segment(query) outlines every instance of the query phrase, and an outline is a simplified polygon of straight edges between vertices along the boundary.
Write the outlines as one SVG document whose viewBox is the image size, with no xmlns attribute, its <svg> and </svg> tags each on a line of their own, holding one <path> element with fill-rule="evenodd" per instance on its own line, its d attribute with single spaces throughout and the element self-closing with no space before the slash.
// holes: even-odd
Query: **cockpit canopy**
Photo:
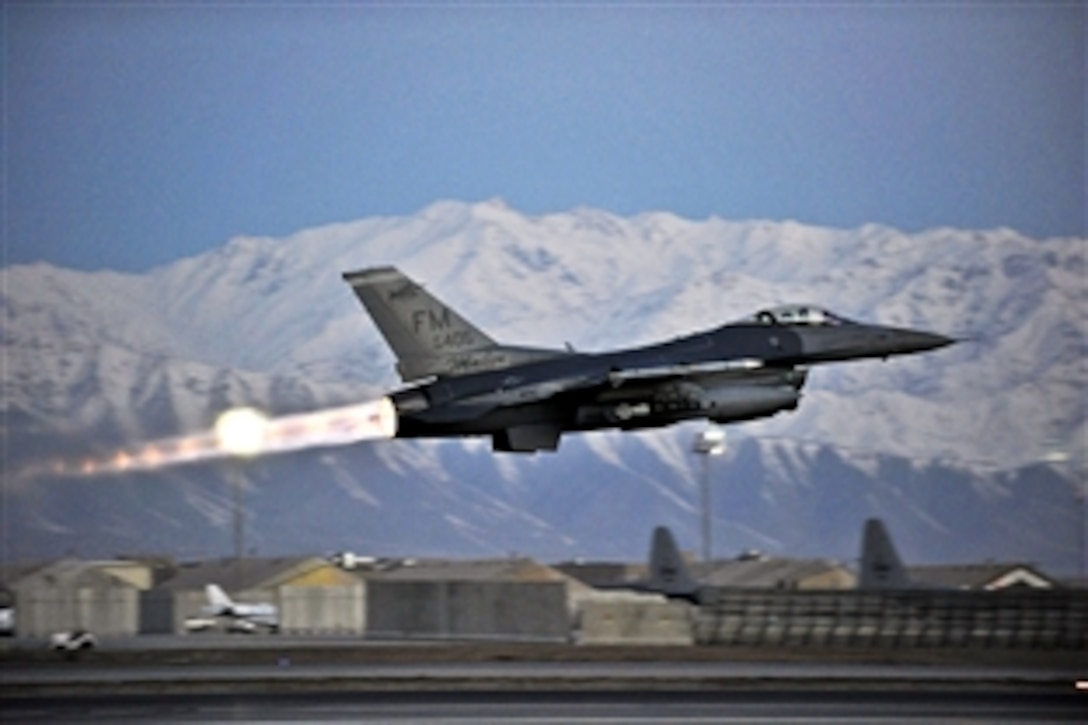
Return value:
<svg viewBox="0 0 1088 725">
<path fill-rule="evenodd" d="M 853 323 L 848 319 L 837 315 L 821 307 L 809 305 L 785 305 L 759 311 L 749 320 L 768 325 L 837 326 Z"/>
</svg>

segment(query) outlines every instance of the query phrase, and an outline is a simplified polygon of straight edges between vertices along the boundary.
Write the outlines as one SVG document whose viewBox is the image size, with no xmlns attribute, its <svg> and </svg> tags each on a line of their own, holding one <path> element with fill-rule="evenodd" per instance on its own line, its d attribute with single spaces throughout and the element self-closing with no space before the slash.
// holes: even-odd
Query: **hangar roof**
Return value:
<svg viewBox="0 0 1088 725">
<path fill-rule="evenodd" d="M 470 560 L 407 559 L 396 565 L 389 565 L 378 571 L 358 571 L 361 577 L 385 580 L 416 581 L 486 581 L 525 582 L 556 582 L 581 585 L 581 583 L 550 566 L 537 562 L 530 558 L 517 557 L 513 558 Z"/>
<path fill-rule="evenodd" d="M 1028 564 L 1013 562 L 991 562 L 979 564 L 911 566 L 907 568 L 910 578 L 917 583 L 942 588 L 976 590 L 993 590 L 1009 588 L 1033 588 L 1050 589 L 1059 586 L 1057 582 Z"/>
<path fill-rule="evenodd" d="M 825 559 L 798 559 L 761 556 L 755 556 L 723 561 L 713 561 L 709 567 L 700 566 L 695 569 L 696 576 L 704 585 L 714 587 L 766 589 L 849 588 L 854 587 L 854 575 L 841 563 Z"/>
<path fill-rule="evenodd" d="M 346 574 L 339 583 L 331 573 L 341 571 L 333 564 L 322 557 L 255 557 L 238 560 L 234 558 L 216 559 L 179 564 L 177 575 L 162 584 L 162 588 L 173 590 L 202 590 L 207 584 L 216 583 L 228 590 L 239 591 L 254 589 L 267 589 L 309 582 L 319 570 L 331 570 L 323 583 L 337 584 L 353 581 Z"/>
</svg>

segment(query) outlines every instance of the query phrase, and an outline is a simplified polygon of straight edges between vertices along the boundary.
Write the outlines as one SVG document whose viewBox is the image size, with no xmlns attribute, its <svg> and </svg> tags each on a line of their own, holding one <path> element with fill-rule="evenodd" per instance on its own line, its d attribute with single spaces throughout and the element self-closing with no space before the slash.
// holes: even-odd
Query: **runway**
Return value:
<svg viewBox="0 0 1088 725">
<path fill-rule="evenodd" d="M 741 692 L 512 692 L 371 693 L 228 695 L 203 696 L 153 695 L 116 697 L 86 696 L 56 700 L 32 698 L 3 702 L 4 723 L 133 721 L 176 722 L 382 722 L 403 724 L 520 723 L 527 725 L 634 723 L 830 723 L 853 722 L 881 725 L 928 722 L 987 723 L 1018 722 L 1083 722 L 1087 712 L 1084 701 L 1072 694 L 905 692 L 892 690 L 859 693 L 780 690 L 759 693 Z"/>
<path fill-rule="evenodd" d="M 707 648 L 596 648 L 520 645 L 354 645 L 333 641 L 320 648 L 262 637 L 228 649 L 185 650 L 177 642 L 153 640 L 151 649 L 113 648 L 71 662 L 38 650 L 0 661 L 0 717 L 4 722 L 83 721 L 223 722 L 348 721 L 408 723 L 755 723 L 1064 722 L 1088 722 L 1088 690 L 1077 690 L 1074 682 L 1085 677 L 1088 666 L 1079 656 L 999 663 L 997 654 L 943 662 L 889 662 L 879 653 L 806 655 L 805 659 L 788 659 L 790 653 L 758 653 Z"/>
<path fill-rule="evenodd" d="M 1072 688 L 1080 675 L 1069 668 L 1037 668 L 917 665 L 863 663 L 687 661 L 623 662 L 568 661 L 367 663 L 295 664 L 289 654 L 269 653 L 265 664 L 193 665 L 90 666 L 83 663 L 50 663 L 33 667 L 0 669 L 0 696 L 15 694 L 92 694 L 108 687 L 114 693 L 277 692 L 287 688 L 297 691 L 374 690 L 457 690 L 486 688 L 500 690 L 739 689 L 743 688 L 848 686 L 856 690 L 872 688 L 938 688 L 943 690 L 1024 687 Z"/>
</svg>

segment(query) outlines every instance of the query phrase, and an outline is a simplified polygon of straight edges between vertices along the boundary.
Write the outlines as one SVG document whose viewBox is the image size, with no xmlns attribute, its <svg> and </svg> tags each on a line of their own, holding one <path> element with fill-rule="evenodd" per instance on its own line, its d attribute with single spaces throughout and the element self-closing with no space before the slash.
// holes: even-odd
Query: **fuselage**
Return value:
<svg viewBox="0 0 1088 725">
<path fill-rule="evenodd" d="M 646 347 L 603 353 L 558 353 L 553 357 L 499 370 L 440 379 L 393 395 L 399 415 L 400 437 L 489 434 L 527 423 L 553 425 L 564 431 L 652 427 L 705 416 L 722 423 L 752 419 L 797 407 L 808 364 L 896 355 L 944 346 L 950 339 L 904 329 L 846 323 L 830 327 L 812 327 L 744 322 Z M 634 370 L 663 372 L 646 380 L 624 378 L 623 372 Z M 747 361 L 759 367 L 729 368 L 727 364 Z M 556 386 L 559 392 L 547 397 L 547 386 Z M 723 370 L 714 370 L 713 363 L 726 363 Z"/>
<path fill-rule="evenodd" d="M 750 420 L 797 408 L 809 366 L 821 363 L 922 352 L 949 344 L 950 339 L 918 331 L 854 323 L 817 306 L 799 305 L 762 310 L 749 318 L 708 331 L 649 346 L 602 353 L 589 353 L 510 346 L 499 343 L 394 267 L 374 267 L 343 274 L 397 356 L 397 369 L 403 380 L 416 385 L 390 395 L 396 413 L 398 437 L 492 436 L 495 450 L 526 452 L 557 449 L 562 432 L 614 428 L 628 429 L 662 426 L 695 417 L 722 423 Z"/>
</svg>

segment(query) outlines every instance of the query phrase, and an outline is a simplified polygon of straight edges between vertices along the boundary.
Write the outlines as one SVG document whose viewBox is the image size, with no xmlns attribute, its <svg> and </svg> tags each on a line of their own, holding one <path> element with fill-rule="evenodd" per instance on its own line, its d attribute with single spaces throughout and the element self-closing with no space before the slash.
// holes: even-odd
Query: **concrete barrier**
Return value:
<svg viewBox="0 0 1088 725">
<path fill-rule="evenodd" d="M 694 643 L 692 606 L 684 602 L 670 601 L 603 601 L 590 599 L 582 601 L 579 607 L 579 629 L 577 639 L 580 644 L 607 645 L 689 645 Z"/>
<path fill-rule="evenodd" d="M 893 592 L 798 592 L 733 590 L 714 592 L 713 601 L 700 608 L 696 626 L 696 640 L 704 644 L 766 646 L 828 645 L 854 647 L 929 648 L 992 647 L 1030 649 L 1088 649 L 1088 590 L 1041 590 L 996 592 L 920 590 Z"/>
</svg>

